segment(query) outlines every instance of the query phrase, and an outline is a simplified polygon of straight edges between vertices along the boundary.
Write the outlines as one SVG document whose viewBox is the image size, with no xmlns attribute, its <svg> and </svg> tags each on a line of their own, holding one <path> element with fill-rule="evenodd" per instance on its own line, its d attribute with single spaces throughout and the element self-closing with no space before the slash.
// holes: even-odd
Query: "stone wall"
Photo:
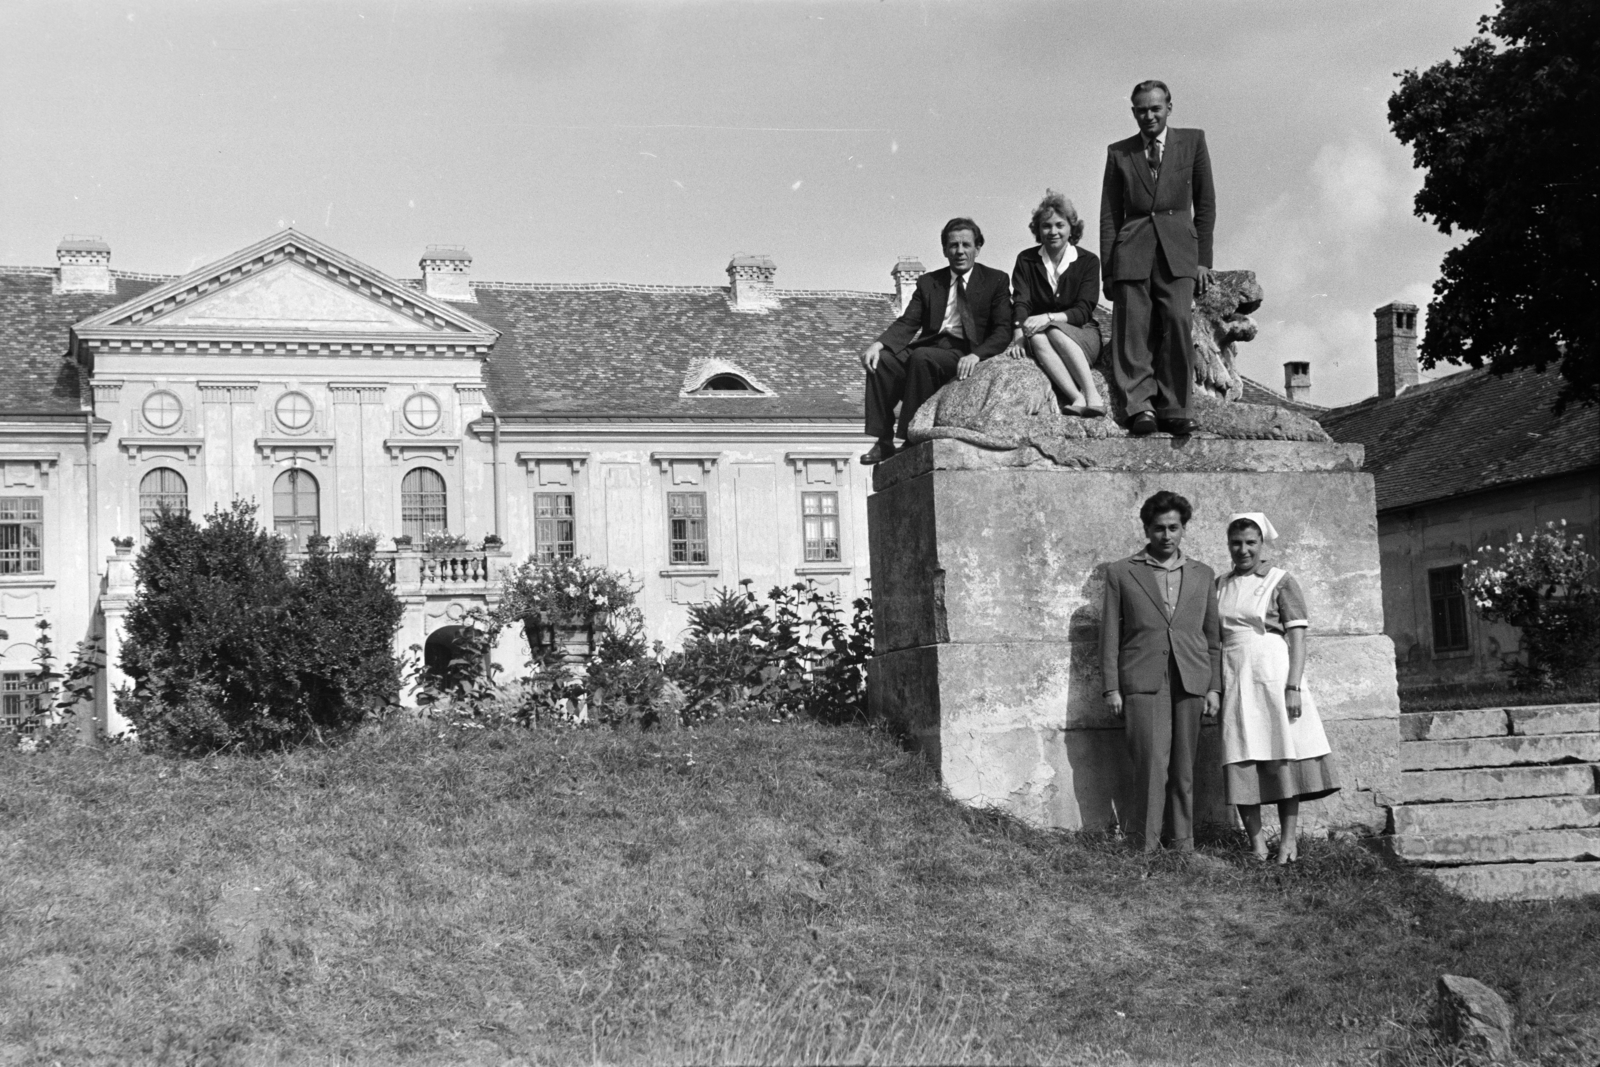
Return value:
<svg viewBox="0 0 1600 1067">
<path fill-rule="evenodd" d="M 1100 830 L 1112 824 L 1126 799 L 1131 773 L 1120 724 L 1104 710 L 1098 656 L 1100 600 L 1105 565 L 1142 547 L 1139 503 L 1160 488 L 1183 493 L 1195 507 L 1184 550 L 1220 572 L 1228 567 L 1224 530 L 1229 513 L 1264 510 L 1281 531 L 1271 555 L 1300 579 L 1311 605 L 1307 675 L 1343 772 L 1343 792 L 1305 807 L 1306 824 L 1383 828 L 1385 800 L 1397 779 L 1398 714 L 1392 645 L 1384 633 L 1372 478 L 1361 472 L 1360 446 L 1299 442 L 1159 438 L 1086 441 L 1052 460 L 1029 448 L 1001 453 L 946 439 L 919 444 L 877 468 L 867 510 L 878 641 L 870 682 L 874 712 L 901 723 L 936 763 L 951 794 L 968 803 L 998 806 L 1039 825 Z M 1200 818 L 1224 821 L 1217 728 L 1205 728 L 1196 774 Z"/>
</svg>

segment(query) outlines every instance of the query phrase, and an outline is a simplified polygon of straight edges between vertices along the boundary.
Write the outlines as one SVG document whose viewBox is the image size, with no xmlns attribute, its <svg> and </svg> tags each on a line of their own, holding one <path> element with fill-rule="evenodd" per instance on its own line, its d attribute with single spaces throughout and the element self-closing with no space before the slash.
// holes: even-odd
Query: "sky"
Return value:
<svg viewBox="0 0 1600 1067">
<path fill-rule="evenodd" d="M 689 2 L 570 2 L 156 0 L 132 3 L 6 0 L 0 14 L 0 263 L 49 266 L 64 234 L 99 234 L 111 244 L 115 269 L 184 273 L 291 225 L 391 275 L 412 278 L 427 244 L 465 244 L 480 280 L 721 285 L 733 253 L 772 255 L 779 287 L 889 291 L 889 270 L 902 254 L 939 266 L 938 231 L 947 217 L 972 215 L 988 238 L 980 260 L 1005 271 L 1031 242 L 1026 221 L 1047 187 L 1066 192 L 1089 223 L 1083 245 L 1097 251 L 1099 188 L 1107 144 L 1135 133 L 1127 98 L 1135 81 L 1159 77 L 1173 88 L 1173 126 L 1206 129 L 1218 192 L 1216 267 L 1254 270 L 1265 291 L 1257 339 L 1239 347 L 1243 372 L 1281 389 L 1285 360 L 1311 362 L 1313 403 L 1346 404 L 1376 391 L 1372 310 L 1396 298 L 1425 307 L 1450 239 L 1411 212 L 1421 176 L 1386 124 L 1397 72 L 1446 60 L 1471 37 L 1490 0 L 892 0 Z"/>
</svg>

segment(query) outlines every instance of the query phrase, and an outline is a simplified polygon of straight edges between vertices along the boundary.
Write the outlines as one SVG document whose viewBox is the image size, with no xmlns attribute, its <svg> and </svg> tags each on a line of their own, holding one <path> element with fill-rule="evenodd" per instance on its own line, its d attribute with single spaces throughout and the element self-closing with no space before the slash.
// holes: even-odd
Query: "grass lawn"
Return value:
<svg viewBox="0 0 1600 1067">
<path fill-rule="evenodd" d="M 1589 703 L 1600 701 L 1600 686 L 1592 682 L 1578 682 L 1551 689 L 1518 689 L 1502 683 L 1480 683 L 1450 684 L 1402 688 L 1399 693 L 1401 712 L 1468 710 L 1486 708 Z"/>
<path fill-rule="evenodd" d="M 1502 990 L 1518 1013 L 1518 1052 L 1526 1061 L 1592 1067 L 1600 1057 L 1600 899 L 1545 905 L 1468 904 L 1350 844 L 1307 843 L 1297 869 L 1256 868 L 1231 837 L 1204 846 L 1218 864 L 1145 863 L 1105 837 L 1040 832 L 948 802 L 924 765 L 876 730 L 728 724 L 688 732 L 375 730 L 342 747 L 277 757 L 172 761 L 121 750 L 0 755 L 0 1064 L 993 1062 L 1261 1064 L 1453 1063 L 1424 1037 L 1431 983 L 1446 971 L 1477 977 Z"/>
</svg>

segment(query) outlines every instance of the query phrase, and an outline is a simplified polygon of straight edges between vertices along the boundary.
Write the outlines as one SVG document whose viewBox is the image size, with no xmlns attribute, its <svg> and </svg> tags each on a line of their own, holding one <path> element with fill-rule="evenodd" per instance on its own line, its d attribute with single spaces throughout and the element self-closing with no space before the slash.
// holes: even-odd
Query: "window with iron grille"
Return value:
<svg viewBox="0 0 1600 1067">
<path fill-rule="evenodd" d="M 1469 648 L 1466 615 L 1466 601 L 1462 589 L 1463 565 L 1431 569 L 1428 574 L 1434 652 L 1464 651 Z"/>
<path fill-rule="evenodd" d="M 319 490 L 317 480 L 309 472 L 298 469 L 290 469 L 279 475 L 274 484 L 274 527 L 276 532 L 286 538 L 289 552 L 305 552 L 309 538 L 320 533 Z"/>
<path fill-rule="evenodd" d="M 541 559 L 569 558 L 575 556 L 574 496 L 569 493 L 535 493 L 535 554 Z"/>
<path fill-rule="evenodd" d="M 669 541 L 669 561 L 674 564 L 707 564 L 709 559 L 707 543 L 706 494 L 702 492 L 668 493 Z"/>
<path fill-rule="evenodd" d="M 802 497 L 802 515 L 804 554 L 805 563 L 841 561 L 838 508 L 838 494 L 834 492 L 803 492 Z"/>
<path fill-rule="evenodd" d="M 42 573 L 42 497 L 0 497 L 0 574 Z"/>
<path fill-rule="evenodd" d="M 408 473 L 402 480 L 402 532 L 420 543 L 428 533 L 447 530 L 447 503 L 445 482 L 439 472 L 426 468 L 418 468 Z"/>
<path fill-rule="evenodd" d="M 2 672 L 0 676 L 0 729 L 22 730 L 25 723 L 37 714 L 36 696 L 43 691 L 38 683 L 37 676 L 30 672 Z"/>
<path fill-rule="evenodd" d="M 186 481 L 178 471 L 161 466 L 150 471 L 140 480 L 140 517 L 141 527 L 147 529 L 153 524 L 157 515 L 163 507 L 177 514 L 188 516 L 188 502 Z"/>
</svg>

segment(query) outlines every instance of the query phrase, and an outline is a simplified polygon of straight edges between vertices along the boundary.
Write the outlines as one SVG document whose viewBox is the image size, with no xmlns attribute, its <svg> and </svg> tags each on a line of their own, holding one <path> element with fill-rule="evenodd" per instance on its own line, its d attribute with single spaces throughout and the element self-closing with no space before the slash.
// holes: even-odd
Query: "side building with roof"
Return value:
<svg viewBox="0 0 1600 1067">
<path fill-rule="evenodd" d="M 476 281 L 464 249 L 433 246 L 421 258 L 422 279 L 398 281 L 308 236 L 288 229 L 181 277 L 112 271 L 109 248 L 96 238 L 63 241 L 55 268 L 0 268 L 0 630 L 1 717 L 16 718 L 36 672 L 38 621 L 51 623 L 58 657 L 80 639 L 102 639 L 108 661 L 98 702 L 107 728 L 120 728 L 110 695 L 124 682 L 116 665 L 143 525 L 162 504 L 199 516 L 240 497 L 258 501 L 260 519 L 303 552 L 310 537 L 359 530 L 378 534 L 406 611 L 397 647 L 451 642 L 469 609 L 494 606 L 503 571 L 530 556 L 582 555 L 634 576 L 650 638 L 678 644 L 691 606 L 747 579 L 757 591 L 808 579 L 847 601 L 868 591 L 862 403 L 858 352 L 892 319 L 919 266 L 896 266 L 897 293 L 779 290 L 768 258 L 735 256 L 726 286 L 567 285 Z M 524 658 L 510 629 L 495 659 L 514 669 Z M 446 533 L 464 536 L 466 547 L 425 552 L 424 544 Z"/>
<path fill-rule="evenodd" d="M 1501 545 L 1561 521 L 1594 552 L 1600 528 L 1600 408 L 1573 406 L 1558 415 L 1552 410 L 1561 383 L 1554 368 L 1542 373 L 1525 370 L 1499 376 L 1481 368 L 1425 382 L 1418 380 L 1416 306 L 1396 302 L 1376 310 L 1379 394 L 1355 404 L 1321 411 L 1315 416 L 1337 441 L 1364 445 L 1367 469 L 1375 479 L 1386 631 L 1394 641 L 1401 686 L 1494 681 L 1520 647 L 1516 628 L 1484 622 L 1473 613 L 1462 590 L 1463 568 L 1487 546 Z"/>
</svg>

